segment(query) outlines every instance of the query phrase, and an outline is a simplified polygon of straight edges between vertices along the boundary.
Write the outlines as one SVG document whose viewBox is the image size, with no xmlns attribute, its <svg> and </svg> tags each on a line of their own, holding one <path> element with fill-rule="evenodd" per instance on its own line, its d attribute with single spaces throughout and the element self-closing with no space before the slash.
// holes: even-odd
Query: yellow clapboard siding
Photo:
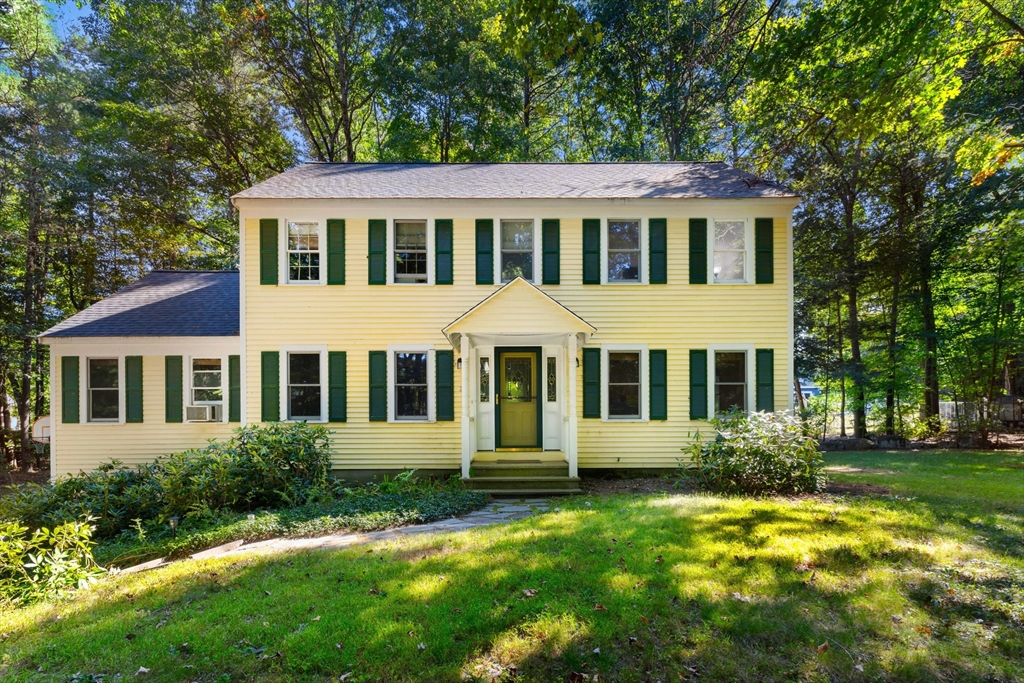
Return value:
<svg viewBox="0 0 1024 683">
<path fill-rule="evenodd" d="M 57 476 L 91 471 L 101 464 L 115 459 L 130 465 L 150 462 L 160 455 L 206 446 L 211 439 L 224 439 L 239 425 L 222 423 L 165 423 L 165 409 L 164 356 L 143 356 L 143 422 L 128 424 L 90 424 L 85 422 L 85 413 L 79 415 L 83 422 L 76 424 L 62 424 L 60 389 L 62 385 L 61 362 L 55 362 L 55 382 L 51 401 L 54 426 Z"/>
<path fill-rule="evenodd" d="M 260 286 L 258 218 L 286 216 L 292 204 L 269 202 L 249 204 L 243 212 L 244 228 L 244 305 L 246 421 L 260 421 L 260 353 L 296 344 L 326 344 L 328 349 L 348 351 L 348 423 L 334 425 L 334 462 L 338 468 L 458 468 L 461 448 L 460 422 L 461 372 L 455 371 L 456 421 L 430 424 L 369 423 L 368 418 L 368 352 L 397 344 L 432 344 L 437 349 L 451 349 L 441 330 L 498 288 L 475 285 L 475 238 L 473 217 L 454 217 L 454 284 L 450 286 L 368 285 L 368 219 L 387 217 L 387 212 L 359 213 L 354 204 L 333 206 L 322 218 L 346 218 L 346 284 L 342 286 Z M 689 350 L 724 343 L 750 344 L 775 350 L 775 403 L 781 409 L 789 404 L 790 328 L 790 285 L 786 212 L 776 213 L 774 285 L 689 285 L 688 216 L 680 208 L 680 215 L 667 218 L 668 285 L 582 285 L 582 217 L 561 219 L 561 285 L 539 287 L 597 329 L 588 345 L 607 343 L 642 343 L 668 352 L 668 421 L 613 423 L 582 418 L 582 370 L 577 370 L 579 463 L 581 467 L 673 467 L 692 433 L 707 424 L 689 421 Z M 444 210 L 430 209 L 430 216 L 447 217 Z"/>
</svg>

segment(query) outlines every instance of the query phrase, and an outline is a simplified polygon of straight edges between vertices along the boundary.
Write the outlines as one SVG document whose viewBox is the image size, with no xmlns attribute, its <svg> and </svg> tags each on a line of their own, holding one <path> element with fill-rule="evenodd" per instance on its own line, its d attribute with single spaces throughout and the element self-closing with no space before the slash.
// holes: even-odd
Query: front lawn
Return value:
<svg viewBox="0 0 1024 683">
<path fill-rule="evenodd" d="M 900 680 L 1012 681 L 1024 678 L 1024 454 L 901 453 L 828 455 L 828 465 L 849 468 L 840 476 L 892 488 L 889 496 L 752 500 L 690 495 L 579 497 L 557 501 L 560 510 L 514 523 L 437 537 L 420 537 L 339 551 L 183 562 L 144 574 L 109 579 L 72 601 L 42 604 L 0 616 L 0 677 L 6 681 L 111 679 L 118 674 L 143 680 L 283 680 L 414 681 L 506 680 L 527 681 L 603 681 L 837 681 Z"/>
</svg>

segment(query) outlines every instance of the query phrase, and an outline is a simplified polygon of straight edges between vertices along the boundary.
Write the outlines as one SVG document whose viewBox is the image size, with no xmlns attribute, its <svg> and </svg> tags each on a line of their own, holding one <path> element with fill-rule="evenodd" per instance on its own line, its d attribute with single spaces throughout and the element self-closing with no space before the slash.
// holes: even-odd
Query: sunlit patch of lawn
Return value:
<svg viewBox="0 0 1024 683">
<path fill-rule="evenodd" d="M 111 578 L 73 600 L 36 606 L 0 616 L 0 679 L 67 681 L 74 673 L 132 676 L 143 666 L 150 671 L 138 680 L 333 680 L 350 671 L 349 681 L 569 680 L 574 671 L 621 681 L 958 680 L 1024 680 L 1024 499 L 1015 495 L 1020 453 L 986 461 L 973 454 L 969 467 L 979 481 L 945 494 L 928 468 L 957 472 L 955 453 L 911 467 L 892 454 L 872 465 L 860 454 L 829 455 L 829 462 L 892 471 L 892 475 L 863 475 L 893 489 L 895 496 L 748 500 L 697 495 L 582 497 L 556 501 L 561 510 L 514 523 L 437 537 L 419 537 L 339 551 L 181 562 L 146 574 Z"/>
</svg>

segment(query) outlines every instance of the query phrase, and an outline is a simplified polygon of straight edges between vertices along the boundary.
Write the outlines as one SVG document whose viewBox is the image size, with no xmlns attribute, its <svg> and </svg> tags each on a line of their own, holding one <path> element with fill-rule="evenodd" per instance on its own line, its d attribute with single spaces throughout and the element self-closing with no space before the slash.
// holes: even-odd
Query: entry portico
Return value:
<svg viewBox="0 0 1024 683">
<path fill-rule="evenodd" d="M 523 278 L 516 278 L 487 297 L 446 327 L 443 332 L 454 348 L 458 349 L 462 366 L 461 444 L 461 472 L 468 479 L 472 462 L 487 453 L 528 451 L 563 455 L 571 478 L 578 477 L 577 426 L 577 351 L 597 331 L 593 326 Z"/>
</svg>

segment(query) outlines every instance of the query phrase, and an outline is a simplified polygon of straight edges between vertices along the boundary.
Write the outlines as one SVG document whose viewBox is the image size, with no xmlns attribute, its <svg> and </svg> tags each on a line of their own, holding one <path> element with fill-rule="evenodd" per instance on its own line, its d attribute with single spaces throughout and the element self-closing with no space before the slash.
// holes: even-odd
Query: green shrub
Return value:
<svg viewBox="0 0 1024 683">
<path fill-rule="evenodd" d="M 733 412 L 712 418 L 711 423 L 717 435 L 706 442 L 699 432 L 691 445 L 683 449 L 690 457 L 687 475 L 694 484 L 701 489 L 725 493 L 761 494 L 774 493 L 788 494 L 820 491 L 825 487 L 824 463 L 814 440 L 804 435 L 801 420 L 784 413 L 750 413 Z"/>
<path fill-rule="evenodd" d="M 29 536 L 27 527 L 13 522 L 0 522 L 0 604 L 27 604 L 44 598 L 58 596 L 86 586 L 104 573 L 93 559 L 92 526 L 88 517 L 83 521 L 73 521 L 51 528 L 38 528 Z"/>
<path fill-rule="evenodd" d="M 16 521 L 32 529 L 57 526 L 89 514 L 94 519 L 96 538 L 110 538 L 133 526 L 136 520 L 164 522 L 170 516 L 194 516 L 210 510 L 241 510 L 301 504 L 326 488 L 330 465 L 329 431 L 322 425 L 272 423 L 267 425 L 242 427 L 228 441 L 211 443 L 208 447 L 164 456 L 149 464 L 129 468 L 116 461 L 102 465 L 93 472 L 63 477 L 53 484 L 23 486 L 0 499 L 0 519 Z"/>
<path fill-rule="evenodd" d="M 233 438 L 223 443 L 212 442 L 207 448 L 173 454 L 162 459 L 160 482 L 163 500 L 163 514 L 182 516 L 205 509 L 251 510 L 256 508 L 303 504 L 311 490 L 322 489 L 326 486 L 330 468 L 329 430 L 323 425 L 270 423 L 264 426 L 249 426 L 239 429 Z"/>
</svg>

